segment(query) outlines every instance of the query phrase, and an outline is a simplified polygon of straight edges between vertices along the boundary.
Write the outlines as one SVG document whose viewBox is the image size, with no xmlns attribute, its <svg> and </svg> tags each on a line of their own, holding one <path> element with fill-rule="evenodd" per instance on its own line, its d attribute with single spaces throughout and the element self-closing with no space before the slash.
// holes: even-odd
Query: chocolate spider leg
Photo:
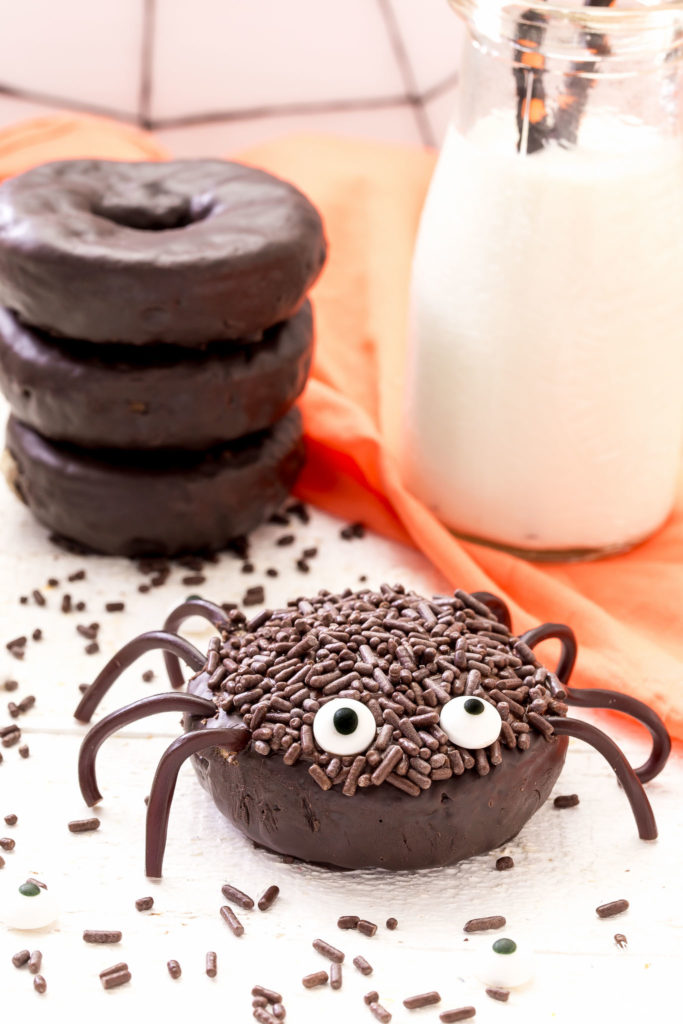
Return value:
<svg viewBox="0 0 683 1024">
<path fill-rule="evenodd" d="M 661 718 L 649 707 L 639 700 L 628 695 L 604 689 L 574 689 L 567 687 L 563 698 L 570 706 L 615 710 L 637 720 L 648 729 L 652 738 L 652 747 L 648 759 L 639 767 L 634 770 L 641 783 L 649 782 L 658 775 L 665 766 L 671 750 L 671 739 Z M 576 655 L 576 643 L 573 632 L 568 626 L 548 623 L 526 633 L 520 639 L 532 648 L 543 639 L 555 637 L 562 641 L 563 648 L 556 674 L 563 683 L 567 683 L 573 667 Z"/>
<path fill-rule="evenodd" d="M 671 739 L 663 721 L 653 710 L 640 700 L 619 692 L 603 689 L 568 689 L 566 699 L 568 704 L 576 707 L 610 709 L 627 715 L 635 719 L 647 728 L 652 738 L 652 747 L 648 758 L 642 765 L 634 770 L 641 783 L 646 783 L 652 780 L 662 771 L 668 759 L 671 749 Z"/>
<path fill-rule="evenodd" d="M 187 733 L 177 738 L 167 749 L 159 762 L 150 792 L 146 823 L 146 875 L 151 878 L 160 878 L 162 874 L 163 859 L 166 845 L 170 808 L 180 767 L 189 756 L 213 747 L 223 747 L 233 752 L 238 752 L 248 745 L 251 737 L 250 731 L 244 724 L 232 727 L 208 729 Z"/>
<path fill-rule="evenodd" d="M 507 605 L 500 597 L 489 592 L 482 591 L 471 593 L 471 597 L 477 600 L 487 608 L 495 617 L 498 621 L 509 629 L 511 628 L 511 617 L 509 609 Z"/>
<path fill-rule="evenodd" d="M 186 619 L 196 616 L 203 617 L 217 627 L 227 627 L 226 614 L 220 606 L 200 598 L 191 598 L 174 609 L 167 617 L 163 627 L 164 631 L 176 633 L 179 627 Z M 175 689 L 181 689 L 185 684 L 178 657 L 171 652 L 165 651 L 163 657 L 171 686 Z"/>
<path fill-rule="evenodd" d="M 102 799 L 97 783 L 95 766 L 97 754 L 101 746 L 110 735 L 122 727 L 154 714 L 176 711 L 182 711 L 191 716 L 212 717 L 216 714 L 216 708 L 213 702 L 197 696 L 188 694 L 162 693 L 149 696 L 128 705 L 108 715 L 89 730 L 81 745 L 78 762 L 78 775 L 81 792 L 87 805 L 92 807 Z"/>
<path fill-rule="evenodd" d="M 89 722 L 93 713 L 104 696 L 118 677 L 143 654 L 152 650 L 160 650 L 171 651 L 185 660 L 187 664 L 197 672 L 203 668 L 206 660 L 204 655 L 186 640 L 174 634 L 160 631 L 150 631 L 140 635 L 124 646 L 103 668 L 83 696 L 74 713 L 76 719 L 82 722 Z"/>
<path fill-rule="evenodd" d="M 557 623 L 545 623 L 520 635 L 519 641 L 526 644 L 531 649 L 544 640 L 553 638 L 560 639 L 562 646 L 562 650 L 555 674 L 562 684 L 568 683 L 576 661 L 577 645 L 575 635 L 572 629 L 568 625 Z M 562 699 L 566 696 L 565 692 L 555 687 L 554 695 Z"/>
<path fill-rule="evenodd" d="M 551 716 L 546 719 L 553 727 L 555 734 L 572 736 L 592 745 L 610 764 L 623 788 L 631 807 L 637 826 L 639 837 L 644 840 L 652 840 L 657 838 L 657 828 L 653 812 L 647 796 L 635 772 L 618 746 L 603 732 L 594 726 L 586 722 L 569 718 Z"/>
</svg>

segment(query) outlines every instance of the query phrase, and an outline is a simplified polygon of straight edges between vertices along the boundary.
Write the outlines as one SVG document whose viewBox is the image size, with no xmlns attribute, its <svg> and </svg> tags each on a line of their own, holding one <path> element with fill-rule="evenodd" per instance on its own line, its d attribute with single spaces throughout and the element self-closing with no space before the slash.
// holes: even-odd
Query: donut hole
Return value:
<svg viewBox="0 0 683 1024">
<path fill-rule="evenodd" d="M 149 188 L 122 195 L 117 195 L 101 198 L 91 211 L 96 215 L 120 226 L 143 231 L 160 231 L 181 229 L 204 220 L 213 212 L 214 202 L 211 196 L 190 197 L 162 191 L 156 191 Z"/>
</svg>

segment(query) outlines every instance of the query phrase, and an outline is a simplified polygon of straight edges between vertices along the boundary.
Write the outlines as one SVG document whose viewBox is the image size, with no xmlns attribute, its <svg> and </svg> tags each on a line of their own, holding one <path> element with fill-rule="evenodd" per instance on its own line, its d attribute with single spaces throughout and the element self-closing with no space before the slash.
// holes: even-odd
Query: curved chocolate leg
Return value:
<svg viewBox="0 0 683 1024">
<path fill-rule="evenodd" d="M 474 592 L 471 596 L 477 600 L 492 612 L 498 621 L 509 629 L 511 628 L 511 616 L 507 604 L 499 597 L 489 592 Z"/>
<path fill-rule="evenodd" d="M 185 760 L 191 755 L 212 747 L 225 747 L 236 753 L 248 745 L 252 733 L 246 726 L 239 725 L 234 727 L 209 729 L 203 729 L 180 736 L 167 748 L 158 765 L 150 793 L 146 821 L 146 876 L 159 879 L 162 875 L 163 860 L 166 843 L 170 809 L 179 769 Z"/>
<path fill-rule="evenodd" d="M 641 701 L 628 695 L 604 689 L 568 689 L 566 700 L 568 704 L 578 707 L 609 709 L 623 713 L 637 720 L 647 728 L 652 737 L 652 748 L 649 756 L 642 766 L 634 770 L 641 783 L 647 783 L 657 776 L 665 766 L 671 750 L 671 739 L 661 718 L 649 707 Z"/>
<path fill-rule="evenodd" d="M 606 759 L 616 774 L 629 801 L 637 826 L 639 837 L 644 840 L 652 840 L 657 838 L 657 828 L 653 812 L 646 794 L 636 774 L 620 749 L 606 734 L 592 725 L 583 721 L 560 717 L 548 717 L 547 722 L 552 725 L 556 734 L 572 736 L 590 744 Z"/>
<path fill-rule="evenodd" d="M 203 668 L 206 660 L 204 655 L 191 644 L 177 635 L 160 631 L 151 631 L 142 634 L 125 645 L 104 667 L 85 693 L 78 705 L 74 714 L 76 719 L 82 722 L 89 722 L 92 715 L 102 698 L 122 672 L 143 654 L 152 650 L 171 651 L 180 657 L 197 672 Z"/>
<path fill-rule="evenodd" d="M 90 729 L 83 741 L 79 752 L 78 767 L 79 786 L 87 806 L 93 806 L 102 798 L 97 784 L 95 765 L 97 754 L 104 741 L 113 733 L 124 726 L 153 714 L 176 711 L 182 711 L 189 715 L 208 717 L 213 717 L 217 710 L 213 702 L 188 694 L 163 693 L 146 697 L 111 713 Z"/>
<path fill-rule="evenodd" d="M 568 625 L 556 623 L 545 623 L 525 633 L 518 639 L 532 649 L 539 643 L 545 639 L 556 638 L 560 640 L 562 645 L 562 652 L 555 673 L 558 678 L 563 684 L 567 683 L 573 670 L 576 659 L 577 645 L 574 632 Z M 559 692 L 555 696 L 562 696 Z"/>
<path fill-rule="evenodd" d="M 179 627 L 186 619 L 196 616 L 203 617 L 217 627 L 227 626 L 225 613 L 220 606 L 200 598 L 191 598 L 184 602 L 173 610 L 166 619 L 163 626 L 164 631 L 176 633 Z M 183 687 L 185 683 L 177 656 L 167 650 L 163 656 L 170 683 L 175 690 Z"/>
</svg>

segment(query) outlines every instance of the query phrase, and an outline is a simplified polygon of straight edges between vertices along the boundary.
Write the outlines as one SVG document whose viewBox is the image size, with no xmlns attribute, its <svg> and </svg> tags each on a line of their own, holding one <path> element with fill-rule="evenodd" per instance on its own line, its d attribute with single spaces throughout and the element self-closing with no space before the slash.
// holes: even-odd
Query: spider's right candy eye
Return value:
<svg viewBox="0 0 683 1024">
<path fill-rule="evenodd" d="M 359 701 L 341 698 L 335 698 L 322 706 L 316 713 L 313 723 L 313 732 L 316 743 L 326 752 L 341 756 L 361 753 L 369 747 L 375 738 L 377 729 L 374 717 L 368 708 Z"/>
<path fill-rule="evenodd" d="M 497 710 L 492 704 L 477 697 L 460 696 L 453 699 L 443 706 L 440 718 L 441 727 L 455 745 L 471 750 L 487 747 L 498 739 L 502 721 Z"/>
</svg>

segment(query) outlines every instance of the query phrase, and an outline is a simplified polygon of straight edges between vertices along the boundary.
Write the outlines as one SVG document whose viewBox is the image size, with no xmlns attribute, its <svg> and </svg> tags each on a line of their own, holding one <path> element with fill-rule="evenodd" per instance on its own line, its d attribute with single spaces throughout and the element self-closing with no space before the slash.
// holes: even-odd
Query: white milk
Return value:
<svg viewBox="0 0 683 1024">
<path fill-rule="evenodd" d="M 514 125 L 491 115 L 464 138 L 451 126 L 424 209 L 414 260 L 411 335 L 402 459 L 406 483 L 455 531 L 532 552 L 613 548 L 638 542 L 663 522 L 672 507 L 683 427 L 683 150 L 679 142 L 644 139 L 626 156 L 597 116 L 583 124 L 581 151 L 555 147 L 524 157 L 515 152 Z M 630 128 L 624 132 L 628 138 L 646 130 Z"/>
</svg>

